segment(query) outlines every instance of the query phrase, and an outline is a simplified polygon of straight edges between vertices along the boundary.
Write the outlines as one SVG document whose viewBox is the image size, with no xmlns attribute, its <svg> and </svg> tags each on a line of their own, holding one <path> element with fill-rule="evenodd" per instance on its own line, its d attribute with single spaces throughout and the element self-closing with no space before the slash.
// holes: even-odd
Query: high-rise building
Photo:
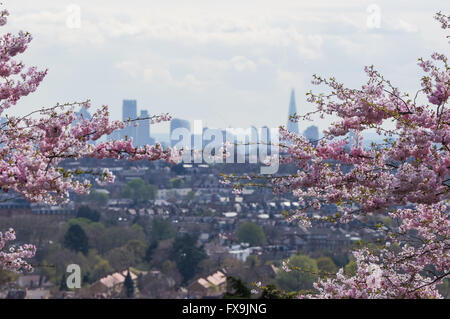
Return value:
<svg viewBox="0 0 450 319">
<path fill-rule="evenodd" d="M 122 115 L 122 120 L 127 122 L 128 118 L 132 120 L 137 118 L 137 101 L 135 100 L 123 100 Z M 133 138 L 133 141 L 136 142 L 137 132 L 137 128 L 133 125 L 133 121 L 129 126 L 125 127 L 121 133 L 123 139 L 126 135 L 129 138 Z"/>
<path fill-rule="evenodd" d="M 344 146 L 344 150 L 347 152 L 349 152 L 353 147 L 357 147 L 360 141 L 358 136 L 355 134 L 354 130 L 350 130 L 346 135 L 347 141 L 348 139 L 348 144 Z"/>
<path fill-rule="evenodd" d="M 5 123 L 9 122 L 7 121 L 9 120 L 5 117 L 0 117 L 0 126 L 2 130 L 5 130 L 9 128 L 7 128 Z M 0 145 L 3 145 L 3 143 L 0 143 Z"/>
<path fill-rule="evenodd" d="M 111 133 L 112 134 L 107 135 L 107 140 L 109 141 L 113 141 L 122 139 L 122 130 L 117 130 Z"/>
<path fill-rule="evenodd" d="M 297 112 L 296 104 L 295 99 L 295 92 L 292 88 L 290 100 L 288 117 L 287 128 L 288 131 L 294 133 L 298 135 L 299 133 L 299 131 L 298 122 L 295 122 L 291 121 L 290 117 L 295 115 Z"/>
<path fill-rule="evenodd" d="M 71 125 L 73 126 L 77 125 L 80 121 L 87 120 L 92 120 L 92 116 L 83 104 L 78 113 L 77 111 L 75 114 L 75 119 L 72 123 Z M 91 144 L 95 144 L 95 141 L 90 140 L 88 143 Z"/>
<path fill-rule="evenodd" d="M 90 120 L 92 119 L 92 115 L 89 112 L 85 107 L 86 106 L 82 106 L 79 111 L 75 113 L 75 119 L 72 123 L 72 125 L 76 125 L 79 121 L 80 116 L 85 120 Z"/>
<path fill-rule="evenodd" d="M 313 126 L 310 126 L 305 130 L 303 134 L 309 141 L 309 142 L 315 146 L 317 146 L 319 138 L 319 131 L 317 126 L 311 125 Z"/>
<path fill-rule="evenodd" d="M 79 113 L 80 114 L 82 115 L 84 119 L 92 120 L 92 116 L 88 111 L 85 106 L 82 106 Z"/>
<path fill-rule="evenodd" d="M 259 150 L 259 156 L 261 156 L 261 150 L 264 149 L 266 153 L 266 155 L 272 155 L 272 150 L 271 135 L 270 128 L 267 126 L 263 126 L 260 131 L 259 136 L 259 142 L 260 142 L 258 150 Z"/>
<path fill-rule="evenodd" d="M 150 136 L 150 123 L 149 114 L 147 110 L 141 110 L 140 113 L 140 119 L 144 118 L 144 120 L 139 120 L 137 128 L 137 137 L 136 141 L 138 146 L 144 146 L 142 145 L 152 144 L 152 142 Z"/>
<path fill-rule="evenodd" d="M 259 144 L 258 138 L 259 139 L 258 129 L 254 126 L 251 126 L 251 131 L 249 136 L 248 137 L 248 154 L 251 155 L 256 155 L 257 157 Z"/>
<path fill-rule="evenodd" d="M 177 129 L 186 129 L 189 136 L 188 140 L 184 140 L 185 146 L 187 146 L 191 147 L 191 136 L 191 129 L 189 121 L 184 120 L 176 118 L 175 118 L 171 120 L 170 125 L 170 135 L 171 145 L 173 146 L 179 142 L 182 138 L 178 136 L 178 134 L 174 131 Z"/>
</svg>

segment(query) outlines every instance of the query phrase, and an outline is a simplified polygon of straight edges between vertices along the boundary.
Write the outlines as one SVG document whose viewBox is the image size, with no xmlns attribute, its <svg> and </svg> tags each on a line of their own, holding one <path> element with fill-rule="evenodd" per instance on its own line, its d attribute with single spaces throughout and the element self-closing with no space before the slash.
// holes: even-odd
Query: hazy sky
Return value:
<svg viewBox="0 0 450 319">
<path fill-rule="evenodd" d="M 387 1 L 279 0 L 274 1 L 258 0 L 190 0 L 143 1 L 139 0 L 116 1 L 98 0 L 3 0 L 4 5 L 10 12 L 9 24 L 1 32 L 25 30 L 33 34 L 34 40 L 22 59 L 28 64 L 49 69 L 49 74 L 37 92 L 22 100 L 18 106 L 21 113 L 41 106 L 70 101 L 92 99 L 94 107 L 106 104 L 110 106 L 113 118 L 120 119 L 122 99 L 137 99 L 139 109 L 147 109 L 152 113 L 170 112 L 173 116 L 191 120 L 202 120 L 210 127 L 247 127 L 251 125 L 275 127 L 286 124 L 290 89 L 295 88 L 299 113 L 311 111 L 313 106 L 306 103 L 304 95 L 309 89 L 321 90 L 310 84 L 312 74 L 332 75 L 354 87 L 364 79 L 363 66 L 373 64 L 403 90 L 415 91 L 418 87 L 417 57 L 428 57 L 434 51 L 449 52 L 444 32 L 432 18 L 436 11 L 450 12 L 450 0 Z M 153 132 L 167 131 L 167 125 L 152 127 Z M 316 121 L 323 130 L 327 121 Z M 76 22 L 79 8 L 81 25 Z"/>
</svg>

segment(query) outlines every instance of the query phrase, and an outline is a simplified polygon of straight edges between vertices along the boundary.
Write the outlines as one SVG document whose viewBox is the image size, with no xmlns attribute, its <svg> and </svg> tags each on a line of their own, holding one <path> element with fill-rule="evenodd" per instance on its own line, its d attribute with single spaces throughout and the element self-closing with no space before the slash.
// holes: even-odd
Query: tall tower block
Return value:
<svg viewBox="0 0 450 319">
<path fill-rule="evenodd" d="M 132 120 L 137 118 L 137 101 L 135 100 L 123 100 L 122 113 L 122 120 L 125 121 L 129 118 Z M 122 132 L 123 135 L 122 138 L 125 138 L 125 136 L 132 137 L 134 142 L 133 144 L 136 145 L 136 141 L 137 133 L 136 126 L 135 128 L 132 122 L 131 125 L 124 128 Z"/>
<path fill-rule="evenodd" d="M 299 135 L 299 131 L 298 122 L 294 122 L 290 120 L 290 116 L 292 116 L 296 114 L 297 113 L 297 109 L 295 99 L 295 93 L 294 89 L 292 89 L 291 94 L 289 106 L 288 120 L 287 125 L 287 129 L 288 131 L 296 134 Z"/>
</svg>

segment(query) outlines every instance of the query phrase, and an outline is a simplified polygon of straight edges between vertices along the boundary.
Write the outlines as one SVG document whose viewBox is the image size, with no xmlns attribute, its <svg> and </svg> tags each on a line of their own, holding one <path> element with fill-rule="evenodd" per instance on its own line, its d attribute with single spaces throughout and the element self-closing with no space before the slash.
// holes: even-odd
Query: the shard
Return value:
<svg viewBox="0 0 450 319">
<path fill-rule="evenodd" d="M 291 120 L 291 116 L 294 116 L 297 112 L 296 104 L 295 99 L 295 92 L 292 88 L 290 100 L 288 117 L 287 128 L 288 131 L 296 134 L 299 135 L 299 131 L 298 122 L 294 122 Z"/>
</svg>

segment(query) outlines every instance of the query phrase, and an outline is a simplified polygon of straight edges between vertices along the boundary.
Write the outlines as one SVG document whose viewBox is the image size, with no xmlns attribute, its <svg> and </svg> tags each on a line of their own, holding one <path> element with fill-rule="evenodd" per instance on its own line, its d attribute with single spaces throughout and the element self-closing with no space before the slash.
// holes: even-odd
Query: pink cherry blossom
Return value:
<svg viewBox="0 0 450 319">
<path fill-rule="evenodd" d="M 299 219 L 304 226 L 312 223 L 306 212 L 311 209 L 319 210 L 322 204 L 335 204 L 338 208 L 337 216 L 323 216 L 318 219 L 345 223 L 369 215 L 378 214 L 388 216 L 399 223 L 386 231 L 384 237 L 390 242 L 379 249 L 363 248 L 354 252 L 358 269 L 355 276 L 345 275 L 342 269 L 333 277 L 319 280 L 315 285 L 316 293 L 299 297 L 304 298 L 441 298 L 436 287 L 450 274 L 450 223 L 447 203 L 450 199 L 450 113 L 448 107 L 450 91 L 450 68 L 444 54 L 433 53 L 430 60 L 419 59 L 419 66 L 424 73 L 419 82 L 420 89 L 414 94 L 403 93 L 372 66 L 366 67 L 367 82 L 359 88 L 349 88 L 332 77 L 328 79 L 314 75 L 313 84 L 326 86 L 328 92 L 316 94 L 311 91 L 307 94 L 308 101 L 316 105 L 316 110 L 303 116 L 295 115 L 295 120 L 306 120 L 315 114 L 321 117 L 332 116 L 338 119 L 325 132 L 324 136 L 315 147 L 303 138 L 280 127 L 280 137 L 290 142 L 281 146 L 286 154 L 280 162 L 296 164 L 298 171 L 290 176 L 272 176 L 265 179 L 276 193 L 291 193 L 298 198 L 299 208 L 290 215 L 289 220 Z M 385 139 L 383 143 L 374 143 L 371 147 L 363 147 L 363 131 L 374 130 Z M 445 30 L 449 30 L 449 16 L 438 13 L 436 18 Z M 234 182 L 235 187 L 242 188 L 245 184 L 242 177 L 227 176 L 228 182 Z M 393 122 L 395 127 L 389 130 L 385 124 Z M 353 135 L 352 140 L 346 135 Z"/>
<path fill-rule="evenodd" d="M 110 120 L 108 106 L 103 106 L 93 112 L 92 119 L 86 119 L 76 114 L 79 107 L 91 108 L 90 101 L 59 104 L 31 112 L 24 116 L 8 116 L 5 112 L 16 104 L 23 97 L 35 91 L 46 76 L 47 70 L 40 71 L 35 67 L 26 68 L 22 62 L 16 61 L 15 57 L 26 50 L 32 39 L 31 34 L 21 31 L 16 35 L 9 33 L 0 37 L 0 75 L 4 80 L 0 85 L 0 114 L 8 119 L 1 125 L 0 136 L 0 186 L 3 193 L 14 192 L 33 202 L 42 202 L 50 204 L 63 203 L 69 201 L 69 192 L 87 194 L 92 186 L 87 177 L 94 175 L 98 183 L 114 183 L 114 175 L 109 170 L 95 171 L 67 170 L 60 165 L 63 160 L 89 157 L 98 159 L 109 158 L 132 160 L 146 160 L 150 161 L 163 160 L 173 163 L 179 161 L 181 151 L 163 148 L 160 144 L 134 147 L 131 140 L 100 142 L 94 146 L 90 141 L 97 141 L 117 130 L 143 119 L 130 119 L 124 122 Z M 25 245 L 16 249 L 10 248 L 10 252 L 0 252 L 0 266 L 12 270 L 27 270 L 31 268 L 23 259 L 34 256 L 35 246 Z M 9 230 L 4 235 L 0 234 L 0 251 L 4 248 L 7 242 L 14 239 L 14 230 Z M 167 113 L 147 118 L 154 124 L 172 119 Z M 7 24 L 8 11 L 4 10 L 0 12 L 0 26 Z"/>
</svg>

